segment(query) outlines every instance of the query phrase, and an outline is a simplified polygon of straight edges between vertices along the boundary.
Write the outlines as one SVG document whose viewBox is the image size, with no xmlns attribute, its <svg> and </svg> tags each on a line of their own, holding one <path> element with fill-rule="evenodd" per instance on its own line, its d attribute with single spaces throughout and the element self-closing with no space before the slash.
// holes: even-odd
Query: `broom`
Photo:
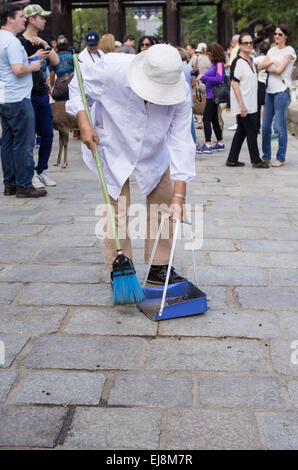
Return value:
<svg viewBox="0 0 298 470">
<path fill-rule="evenodd" d="M 113 286 L 113 304 L 129 304 L 140 303 L 144 298 L 144 294 L 136 275 L 133 263 L 130 259 L 123 254 L 120 243 L 117 230 L 114 211 L 110 199 L 101 165 L 99 156 L 98 147 L 94 141 L 94 147 L 96 159 L 96 164 L 102 187 L 104 197 L 107 207 L 110 220 L 112 227 L 117 252 L 117 256 L 113 263 L 113 270 L 112 274 Z M 77 55 L 73 52 L 73 60 L 83 103 L 90 124 L 93 127 L 92 119 L 83 86 L 83 81 L 78 59 Z"/>
</svg>

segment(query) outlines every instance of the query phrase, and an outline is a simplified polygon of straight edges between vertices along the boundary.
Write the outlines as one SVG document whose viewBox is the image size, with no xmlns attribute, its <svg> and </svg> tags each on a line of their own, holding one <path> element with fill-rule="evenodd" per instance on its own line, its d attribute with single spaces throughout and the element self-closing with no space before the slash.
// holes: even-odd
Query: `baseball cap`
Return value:
<svg viewBox="0 0 298 470">
<path fill-rule="evenodd" d="M 207 48 L 207 44 L 203 43 L 199 43 L 197 47 L 196 52 L 206 52 Z"/>
<path fill-rule="evenodd" d="M 86 35 L 86 45 L 97 45 L 99 41 L 99 35 L 95 32 L 88 32 Z"/>
<path fill-rule="evenodd" d="M 45 11 L 40 5 L 36 4 L 26 6 L 23 11 L 24 13 L 25 18 L 27 18 L 38 15 L 43 17 L 51 15 L 51 12 L 49 11 Z"/>
</svg>

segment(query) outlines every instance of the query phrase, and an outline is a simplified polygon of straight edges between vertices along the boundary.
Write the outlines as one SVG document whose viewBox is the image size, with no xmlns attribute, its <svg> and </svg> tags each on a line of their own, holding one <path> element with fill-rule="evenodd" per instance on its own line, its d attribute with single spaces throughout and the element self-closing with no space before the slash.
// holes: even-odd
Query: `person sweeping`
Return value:
<svg viewBox="0 0 298 470">
<path fill-rule="evenodd" d="M 147 213 L 147 235 L 145 241 L 145 263 L 149 262 L 160 217 L 160 206 L 167 207 L 169 217 L 182 219 L 186 193 L 186 185 L 195 175 L 195 147 L 191 133 L 191 124 L 192 114 L 190 93 L 183 74 L 182 63 L 179 53 L 173 46 L 158 44 L 135 56 L 124 54 L 107 53 L 101 63 L 88 64 L 80 63 L 80 67 L 84 89 L 91 111 L 91 121 L 84 105 L 76 73 L 69 86 L 69 100 L 66 104 L 66 111 L 77 117 L 81 134 L 83 159 L 89 168 L 97 175 L 98 169 L 96 151 L 97 147 L 109 198 L 115 214 L 116 233 L 122 234 L 118 240 L 123 254 L 130 261 L 132 257 L 131 240 L 128 233 L 128 210 L 130 206 L 130 195 L 129 178 L 133 174 L 141 192 L 146 197 Z M 172 229 L 167 236 L 160 239 L 147 282 L 164 285 L 172 242 Z M 103 239 L 106 269 L 111 273 L 111 281 L 115 282 L 117 274 L 115 263 L 118 248 L 111 218 L 108 229 Z M 172 267 L 169 283 L 185 281 Z M 128 295 L 124 295 L 120 303 L 126 303 Z M 120 267 L 120 271 L 125 277 L 125 271 Z"/>
</svg>

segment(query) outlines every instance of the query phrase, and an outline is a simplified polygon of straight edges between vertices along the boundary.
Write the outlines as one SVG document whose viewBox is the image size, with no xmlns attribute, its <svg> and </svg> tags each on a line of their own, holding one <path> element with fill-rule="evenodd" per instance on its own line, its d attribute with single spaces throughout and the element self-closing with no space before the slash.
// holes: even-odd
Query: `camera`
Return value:
<svg viewBox="0 0 298 470">
<path fill-rule="evenodd" d="M 194 69 L 190 72 L 192 76 L 197 77 L 199 74 L 199 70 L 198 69 Z"/>
</svg>

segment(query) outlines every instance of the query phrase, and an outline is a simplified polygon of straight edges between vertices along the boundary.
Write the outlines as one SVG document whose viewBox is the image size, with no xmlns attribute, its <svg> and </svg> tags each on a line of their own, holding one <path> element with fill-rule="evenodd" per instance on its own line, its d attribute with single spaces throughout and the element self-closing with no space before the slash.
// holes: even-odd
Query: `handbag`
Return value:
<svg viewBox="0 0 298 470">
<path fill-rule="evenodd" d="M 213 87 L 213 102 L 216 104 L 225 103 L 229 103 L 230 99 L 230 81 L 229 76 L 225 75 L 223 80 L 221 83 L 217 84 Z"/>
<path fill-rule="evenodd" d="M 193 95 L 193 104 L 194 102 L 193 109 L 193 114 L 196 114 L 202 116 L 204 113 L 204 111 L 206 103 L 206 94 L 201 92 L 196 86 L 195 91 L 195 92 Z"/>
<path fill-rule="evenodd" d="M 56 81 L 52 90 L 52 96 L 53 100 L 58 101 L 66 101 L 69 99 L 68 86 L 68 85 L 72 79 L 74 74 L 72 71 L 71 73 L 67 73 L 58 79 Z"/>
</svg>

